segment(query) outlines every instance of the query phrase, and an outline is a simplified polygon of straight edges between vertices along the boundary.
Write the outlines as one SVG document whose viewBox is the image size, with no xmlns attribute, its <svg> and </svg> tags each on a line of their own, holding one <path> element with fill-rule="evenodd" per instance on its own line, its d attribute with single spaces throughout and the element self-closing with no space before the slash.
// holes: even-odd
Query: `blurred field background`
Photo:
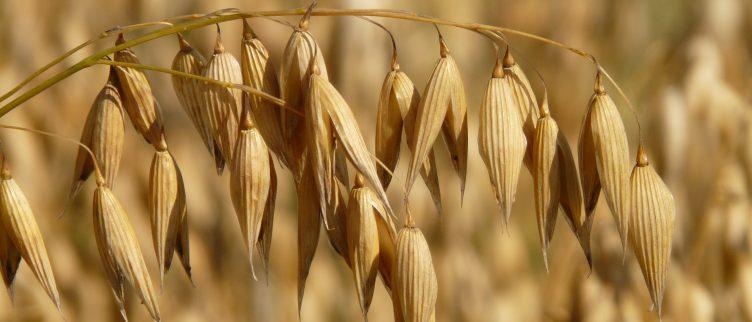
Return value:
<svg viewBox="0 0 752 322">
<path fill-rule="evenodd" d="M 749 237 L 752 188 L 747 176 L 752 167 L 742 155 L 751 149 L 752 57 L 752 5 L 748 0 L 476 1 L 321 0 L 319 7 L 402 9 L 459 21 L 472 21 L 509 27 L 546 36 L 593 53 L 621 84 L 639 112 L 649 155 L 674 193 L 678 208 L 673 257 L 662 321 L 752 321 L 752 241 Z M 442 148 L 438 156 L 445 213 L 438 217 L 422 182 L 416 185 L 410 206 L 429 242 L 439 281 L 437 321 L 656 321 L 639 269 L 630 250 L 624 265 L 613 221 L 601 197 L 592 238 L 595 266 L 591 274 L 569 228 L 560 219 L 552 246 L 551 273 L 544 271 L 536 230 L 530 174 L 523 170 L 509 230 L 504 232 L 484 166 L 477 152 L 478 107 L 493 67 L 493 46 L 477 33 L 441 28 L 463 74 L 469 102 L 470 150 L 468 186 L 463 207 L 459 202 L 459 183 Z M 229 196 L 227 175 L 217 177 L 208 154 L 176 98 L 168 75 L 147 72 L 162 110 L 171 147 L 186 179 L 194 289 L 176 264 L 167 276 L 160 300 L 163 321 L 296 321 L 296 237 L 295 192 L 289 173 L 278 166 L 280 177 L 269 280 L 253 282 Z M 90 182 L 63 219 L 56 219 L 64 205 L 78 148 L 62 141 L 2 129 L 0 139 L 9 156 L 14 176 L 29 198 L 43 232 L 63 300 L 63 310 L 68 321 L 120 321 L 97 252 L 92 230 L 91 197 L 94 184 Z M 305 7 L 307 3 L 297 1 L 111 0 L 7 0 L 0 2 L 0 90 L 5 91 L 61 53 L 110 27 L 232 7 L 247 11 Z M 353 108 L 365 136 L 372 147 L 378 91 L 389 66 L 390 46 L 385 32 L 357 18 L 313 17 L 311 29 L 322 46 L 333 82 Z M 516 56 L 539 94 L 543 92 L 532 68 L 539 70 L 548 84 L 552 114 L 575 147 L 581 119 L 592 91 L 595 69 L 579 56 L 521 38 L 511 37 Z M 5 116 L 0 123 L 27 126 L 78 139 L 89 107 L 108 75 L 102 66 L 79 72 Z M 302 321 L 361 321 L 352 275 L 322 234 L 309 279 L 302 311 Z M 158 276 L 148 223 L 146 194 L 152 149 L 126 124 L 126 152 L 115 189 L 137 231 L 153 279 Z M 431 24 L 379 19 L 395 33 L 402 67 L 421 91 L 438 56 L 438 40 Z M 27 267 L 23 264 L 16 281 L 16 301 L 12 306 L 7 295 L 0 293 L 0 321 L 63 321 Z M 168 67 L 178 49 L 176 38 L 169 37 L 134 48 L 143 63 Z M 291 30 L 266 20 L 251 20 L 277 65 Z M 383 286 L 377 286 L 369 317 L 371 322 L 392 321 L 392 306 Z M 189 33 L 186 38 L 207 57 L 213 45 L 215 28 L 209 27 Z M 225 47 L 239 56 L 240 22 L 222 24 Z M 398 213 L 402 213 L 399 193 L 409 152 L 404 148 L 396 179 L 389 192 Z M 623 101 L 617 98 L 628 131 L 632 153 L 636 150 L 636 122 Z M 148 314 L 132 293 L 128 313 L 132 321 L 148 321 Z M 113 37 L 75 55 L 79 59 L 115 42 Z"/>
</svg>

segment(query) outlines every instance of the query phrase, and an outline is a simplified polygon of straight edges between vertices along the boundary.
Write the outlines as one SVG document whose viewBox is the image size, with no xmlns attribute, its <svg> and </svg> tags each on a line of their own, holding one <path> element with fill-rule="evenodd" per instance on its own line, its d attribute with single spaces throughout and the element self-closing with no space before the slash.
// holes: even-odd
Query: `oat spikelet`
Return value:
<svg viewBox="0 0 752 322">
<path fill-rule="evenodd" d="M 443 136 L 450 154 L 452 164 L 460 179 L 461 200 L 464 200 L 464 195 L 467 167 L 468 134 L 467 113 L 467 105 L 464 87 L 458 67 L 455 61 L 448 53 L 449 51 L 442 38 L 440 38 L 442 57 L 447 56 L 448 75 L 451 86 L 449 88 L 449 104 L 443 124 L 442 129 Z"/>
<path fill-rule="evenodd" d="M 156 321 L 160 321 L 157 299 L 137 238 L 124 209 L 110 189 L 99 184 L 94 194 L 94 228 L 97 244 L 108 278 L 121 310 L 121 313 L 125 319 L 124 302 L 124 282 L 130 283 L 137 292 L 142 302 L 148 310 L 152 318 Z"/>
<path fill-rule="evenodd" d="M 596 170 L 608 204 L 617 225 L 621 238 L 623 247 L 627 248 L 626 241 L 629 225 L 628 209 L 629 197 L 628 185 L 629 173 L 629 157 L 628 142 L 624 126 L 616 106 L 601 84 L 601 77 L 599 72 L 596 80 L 595 93 L 591 100 L 587 118 L 590 125 L 590 131 L 594 156 L 583 156 L 587 160 L 595 160 Z M 589 171 L 588 175 L 593 175 Z"/>
<path fill-rule="evenodd" d="M 428 244 L 420 230 L 412 225 L 409 225 L 400 230 L 397 238 L 396 251 L 395 289 L 399 292 L 400 305 L 403 311 L 403 317 L 406 322 L 428 322 L 434 312 L 438 291 L 437 281 Z"/>
<path fill-rule="evenodd" d="M 312 189 L 315 181 L 310 164 L 303 169 L 301 181 L 297 184 L 298 208 L 298 311 L 300 314 L 305 288 L 306 280 L 317 248 L 321 224 L 321 213 L 320 215 L 315 189 Z"/>
<path fill-rule="evenodd" d="M 61 302 L 43 238 L 29 203 L 25 195 L 12 177 L 4 158 L 0 170 L 0 220 L 10 242 L 30 268 L 59 311 L 61 308 Z M 4 267 L 3 271 L 8 270 L 11 286 L 14 273 L 13 266 L 14 255 L 10 252 L 7 263 L 8 267 Z"/>
<path fill-rule="evenodd" d="M 347 232 L 348 231 L 347 227 L 348 207 L 344 201 L 344 197 L 341 192 L 341 188 L 336 188 L 337 192 L 335 196 L 335 205 L 329 209 L 326 215 L 331 226 L 325 230 L 331 245 L 334 249 L 343 259 L 350 267 L 351 265 L 349 250 Z"/>
<path fill-rule="evenodd" d="M 402 310 L 400 306 L 399 294 L 395 288 L 395 275 L 394 271 L 396 267 L 396 262 L 397 258 L 396 249 L 397 232 L 394 223 L 390 217 L 386 216 L 376 216 L 376 220 L 379 237 L 379 255 L 378 264 L 379 274 L 384 285 L 391 297 L 395 318 L 395 322 L 399 322 L 404 321 L 402 314 Z"/>
<path fill-rule="evenodd" d="M 485 96 L 480 109 L 480 120 L 478 140 L 480 153 L 489 175 L 494 193 L 502 215 L 502 222 L 506 226 L 510 217 L 512 204 L 514 202 L 519 175 L 528 142 L 525 137 L 516 102 L 510 93 L 511 89 L 510 78 L 500 67 L 499 61 L 488 84 Z"/>
<path fill-rule="evenodd" d="M 269 58 L 269 54 L 262 42 L 258 39 L 248 23 L 244 19 L 243 24 L 243 39 L 241 45 L 241 67 L 243 79 L 243 84 L 262 91 L 276 97 L 280 94 L 279 85 L 275 69 Z M 281 108 L 267 101 L 243 92 L 243 104 L 249 104 L 258 129 L 268 146 L 285 165 L 289 167 L 286 157 L 284 139 L 282 132 L 282 125 Z"/>
<path fill-rule="evenodd" d="M 305 134 L 307 143 L 308 155 L 316 182 L 316 187 L 318 194 L 318 202 L 321 214 L 326 214 L 329 208 L 333 203 L 335 183 L 334 179 L 335 163 L 335 142 L 331 121 L 328 110 L 324 105 L 333 104 L 343 104 L 344 100 L 332 101 L 332 95 L 327 95 L 322 90 L 322 77 L 313 74 L 305 106 Z M 324 220 L 325 227 L 330 228 L 328 220 L 325 215 Z"/>
<path fill-rule="evenodd" d="M 528 144 L 525 156 L 524 163 L 528 169 L 532 169 L 532 157 L 533 141 L 536 135 L 537 120 L 541 117 L 536 102 L 536 98 L 529 81 L 522 70 L 513 57 L 509 49 L 507 49 L 503 62 L 503 66 L 505 74 L 510 76 L 509 81 L 510 89 L 507 95 L 512 99 L 519 110 L 519 114 Z"/>
<path fill-rule="evenodd" d="M 386 76 L 383 82 L 379 98 L 376 115 L 375 152 L 375 156 L 393 173 L 396 167 L 399 157 L 400 147 L 402 137 L 403 117 L 407 112 L 411 105 L 412 95 L 408 96 L 403 95 L 397 92 L 398 88 L 395 88 L 394 84 L 399 73 L 405 74 L 395 67 Z M 391 181 L 392 177 L 384 168 L 377 167 L 377 173 L 383 188 L 386 189 Z"/>
<path fill-rule="evenodd" d="M 208 88 L 209 84 L 201 81 L 184 77 L 173 75 L 172 80 L 173 88 L 179 101 L 203 140 L 204 144 L 214 159 L 217 168 L 222 168 L 224 164 L 219 146 L 215 144 L 212 134 L 212 129 L 202 116 L 202 110 L 206 108 L 203 96 Z M 203 70 L 206 65 L 206 59 L 184 39 L 181 34 L 178 34 L 180 49 L 173 60 L 172 69 L 178 71 L 199 76 L 203 74 Z"/>
<path fill-rule="evenodd" d="M 273 230 L 275 208 L 277 189 L 277 176 L 271 154 L 269 154 L 269 168 L 270 172 L 269 189 L 258 238 L 257 243 L 257 250 L 261 258 L 268 282 L 269 269 L 270 253 Z"/>
<path fill-rule="evenodd" d="M 109 79 L 97 96 L 88 114 L 81 137 L 81 142 L 90 148 L 98 161 L 108 187 L 113 188 L 123 151 L 124 133 L 124 121 L 121 98 L 119 93 L 117 76 L 113 67 L 110 72 Z M 79 148 L 74 171 L 73 182 L 68 198 L 68 202 L 72 201 L 81 189 L 83 184 L 95 169 L 91 158 L 83 148 Z"/>
<path fill-rule="evenodd" d="M 560 206 L 565 215 L 566 220 L 579 242 L 590 268 L 592 269 L 592 258 L 590 246 L 590 233 L 592 225 L 592 217 L 586 217 L 583 206 L 583 194 L 577 167 L 569 144 L 564 134 L 560 130 L 557 140 L 557 152 L 559 165 L 560 181 Z"/>
<path fill-rule="evenodd" d="M 298 111 L 301 115 L 305 115 L 304 106 L 305 100 L 308 90 L 308 84 L 311 73 L 311 66 L 316 66 L 320 72 L 321 77 L 327 79 L 327 71 L 321 50 L 312 35 L 304 30 L 295 30 L 288 41 L 282 59 L 279 78 L 281 93 L 281 97 L 285 102 L 285 107 L 280 111 L 284 141 L 287 145 L 288 159 L 291 163 L 291 169 L 297 181 L 301 174 L 304 162 L 303 158 L 305 147 L 305 139 L 301 134 L 304 128 L 304 119 L 289 110 Z"/>
<path fill-rule="evenodd" d="M 328 115 L 335 133 L 337 140 L 356 169 L 362 174 L 365 181 L 375 192 L 379 199 L 385 206 L 388 214 L 393 215 L 386 193 L 378 178 L 374 162 L 362 136 L 355 117 L 350 108 L 342 97 L 333 86 L 326 78 L 322 77 L 317 68 L 314 68 L 310 83 L 310 89 L 311 93 L 308 97 L 318 101 L 318 103 L 311 103 L 311 105 L 318 105 L 322 107 Z"/>
<path fill-rule="evenodd" d="M 251 266 L 254 279 L 256 279 L 255 267 L 253 261 L 254 251 L 258 241 L 269 194 L 271 179 L 270 175 L 271 167 L 269 160 L 269 151 L 261 135 L 255 126 L 256 123 L 252 121 L 249 109 L 245 109 L 241 120 L 240 131 L 235 152 L 235 157 L 232 162 L 231 171 L 230 188 L 233 204 L 235 208 Z"/>
<path fill-rule="evenodd" d="M 548 272 L 548 259 L 547 254 L 549 243 L 553 236 L 560 197 L 561 182 L 559 157 L 557 153 L 557 140 L 560 134 L 558 126 L 549 113 L 546 101 L 541 106 L 541 115 L 537 122 L 535 139 L 533 145 L 532 171 L 534 179 L 534 192 L 536 215 L 541 246 L 545 267 Z"/>
<path fill-rule="evenodd" d="M 191 271 L 190 259 L 189 236 L 189 231 L 187 211 L 186 196 L 184 183 L 181 171 L 180 170 L 176 162 L 175 166 L 177 171 L 178 187 L 178 199 L 177 203 L 181 205 L 182 211 L 181 217 L 177 229 L 177 239 L 175 243 L 175 251 L 181 260 L 181 264 L 191 283 L 193 283 Z"/>
<path fill-rule="evenodd" d="M 180 188 L 179 172 L 177 164 L 168 150 L 166 142 L 163 140 L 155 145 L 155 152 L 152 160 L 149 177 L 149 196 L 148 201 L 153 243 L 160 272 L 160 286 L 163 282 L 164 274 L 170 268 L 176 243 L 178 239 L 178 231 L 186 212 L 184 190 Z"/>
<path fill-rule="evenodd" d="M 205 122 L 211 129 L 212 135 L 221 152 L 223 158 L 227 164 L 231 164 L 232 156 L 238 134 L 238 124 L 239 112 L 242 106 L 242 92 L 238 89 L 230 89 L 214 84 L 207 84 L 204 94 L 204 112 L 202 116 Z M 241 84 L 243 81 L 240 64 L 234 56 L 225 50 L 221 40 L 221 36 L 218 31 L 214 52 L 207 63 L 203 73 L 204 77 L 237 84 Z M 223 170 L 217 163 L 218 174 Z"/>
<path fill-rule="evenodd" d="M 350 199 L 348 203 L 347 228 L 348 251 L 362 313 L 365 320 L 372 300 L 375 282 L 379 266 L 379 233 L 377 225 L 377 214 L 373 204 L 375 197 L 370 189 L 366 187 L 362 176 L 358 174 L 355 180 L 355 185 L 350 193 Z"/>
<path fill-rule="evenodd" d="M 661 315 L 661 306 L 666 284 L 671 254 L 671 246 L 675 222 L 675 206 L 673 196 L 649 162 L 641 145 L 638 150 L 637 163 L 632 171 L 630 180 L 632 203 L 632 208 L 629 235 L 630 244 L 636 256 L 653 302 L 659 316 Z"/>
<path fill-rule="evenodd" d="M 15 277 L 21 261 L 21 255 L 15 247 L 4 229 L 0 229 L 0 271 L 10 299 L 14 301 L 14 285 Z"/>
<path fill-rule="evenodd" d="M 123 106 L 129 117 L 134 127 L 144 138 L 148 143 L 152 144 L 158 142 L 163 135 L 163 128 L 160 109 L 152 92 L 151 86 L 143 71 L 134 68 L 124 67 L 115 67 L 118 76 L 120 89 L 123 100 Z M 131 49 L 125 49 L 114 54 L 114 60 L 120 62 L 140 64 L 139 59 Z M 120 45 L 126 42 L 121 33 L 116 40 L 116 45 Z"/>
</svg>

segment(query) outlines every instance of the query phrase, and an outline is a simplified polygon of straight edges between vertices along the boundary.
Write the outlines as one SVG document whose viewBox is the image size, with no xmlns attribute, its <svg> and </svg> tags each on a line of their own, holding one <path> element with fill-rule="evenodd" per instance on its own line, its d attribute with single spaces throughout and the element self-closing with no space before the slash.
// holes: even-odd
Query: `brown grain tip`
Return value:
<svg viewBox="0 0 752 322">
<path fill-rule="evenodd" d="M 492 73 L 492 77 L 495 78 L 503 78 L 505 75 L 503 68 L 503 63 L 500 57 L 497 56 L 495 65 Z"/>
<path fill-rule="evenodd" d="M 6 163 L 4 162 L 3 161 L 2 168 L 0 171 L 0 178 L 3 180 L 7 180 L 12 179 L 12 176 L 10 171 Z"/>
<path fill-rule="evenodd" d="M 638 147 L 637 156 L 636 158 L 637 166 L 642 167 L 647 166 L 650 164 L 649 163 L 646 152 L 645 151 L 642 144 L 641 143 Z"/>
<path fill-rule="evenodd" d="M 595 93 L 600 95 L 601 94 L 605 94 L 606 92 L 602 82 L 602 74 L 600 70 L 599 70 L 596 75 L 595 83 L 594 88 Z"/>
<path fill-rule="evenodd" d="M 256 38 L 256 36 L 252 28 L 248 22 L 247 19 L 243 19 L 243 41 L 249 41 L 255 38 Z"/>
<path fill-rule="evenodd" d="M 355 178 L 355 181 L 354 188 L 361 188 L 365 187 L 365 180 L 362 174 L 360 173 L 358 173 Z"/>
<path fill-rule="evenodd" d="M 516 62 L 511 53 L 511 51 L 509 47 L 507 47 L 507 50 L 506 50 L 503 62 L 503 67 L 505 68 L 509 68 L 515 65 L 517 63 Z"/>
<path fill-rule="evenodd" d="M 119 33 L 115 43 L 116 45 L 120 45 L 124 43 L 125 43 L 124 35 L 121 33 Z"/>
<path fill-rule="evenodd" d="M 221 36 L 221 31 L 219 26 L 217 23 L 217 32 L 216 41 L 214 49 L 214 54 L 220 54 L 224 52 L 226 50 L 225 49 L 222 43 Z"/>
<path fill-rule="evenodd" d="M 164 136 L 161 136 L 159 140 L 160 141 L 155 142 L 154 147 L 157 151 L 162 152 L 168 151 L 167 150 L 168 147 L 165 139 Z"/>
<path fill-rule="evenodd" d="M 450 51 L 447 45 L 444 40 L 443 36 L 440 35 L 439 39 L 440 43 L 440 55 L 442 58 L 446 58 Z"/>
<path fill-rule="evenodd" d="M 321 72 L 317 64 L 313 64 L 311 68 L 311 74 L 314 75 L 320 75 L 321 73 Z"/>
<path fill-rule="evenodd" d="M 545 117 L 549 116 L 550 112 L 549 108 L 547 95 L 547 91 L 544 91 L 544 93 L 542 99 L 541 104 L 539 104 L 539 109 L 540 117 Z"/>
<path fill-rule="evenodd" d="M 178 33 L 177 34 L 178 40 L 180 48 L 181 51 L 186 52 L 187 52 L 192 50 L 192 48 L 188 42 L 185 39 L 182 34 Z"/>
</svg>

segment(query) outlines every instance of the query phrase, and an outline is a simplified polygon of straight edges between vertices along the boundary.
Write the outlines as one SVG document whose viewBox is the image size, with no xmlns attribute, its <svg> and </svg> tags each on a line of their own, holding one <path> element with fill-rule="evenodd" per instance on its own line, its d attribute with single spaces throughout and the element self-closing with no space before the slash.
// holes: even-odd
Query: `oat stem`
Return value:
<svg viewBox="0 0 752 322">
<path fill-rule="evenodd" d="M 130 26 L 137 29 L 156 24 L 165 24 L 169 21 L 186 20 L 167 27 L 156 30 L 130 40 L 124 43 L 93 54 L 70 67 L 52 76 L 19 96 L 10 102 L 0 107 L 0 118 L 6 114 L 41 92 L 81 70 L 97 64 L 103 58 L 118 51 L 170 35 L 195 29 L 214 24 L 246 18 L 261 17 L 298 16 L 308 14 L 312 16 L 358 16 L 381 17 L 450 26 L 475 31 L 487 30 L 516 35 L 548 44 L 570 51 L 591 61 L 598 67 L 617 88 L 620 93 L 623 93 L 618 86 L 598 63 L 594 56 L 587 52 L 553 40 L 537 35 L 509 28 L 476 23 L 466 23 L 425 16 L 405 11 L 382 9 L 311 9 L 305 8 L 289 10 L 242 12 L 232 8 L 216 11 L 207 15 L 189 15 L 165 19 L 161 21 Z M 90 45 L 99 40 L 117 32 L 122 32 L 125 28 L 115 28 L 67 52 L 33 74 L 15 88 L 2 96 L 0 101 L 7 99 L 30 81 L 75 52 Z"/>
</svg>

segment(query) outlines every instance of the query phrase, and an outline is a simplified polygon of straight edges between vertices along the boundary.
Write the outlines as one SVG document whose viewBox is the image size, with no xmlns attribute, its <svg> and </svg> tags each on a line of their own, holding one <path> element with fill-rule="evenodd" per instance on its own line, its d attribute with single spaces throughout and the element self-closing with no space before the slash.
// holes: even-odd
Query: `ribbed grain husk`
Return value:
<svg viewBox="0 0 752 322">
<path fill-rule="evenodd" d="M 425 89 L 415 114 L 414 128 L 412 132 L 412 138 L 408 137 L 410 149 L 413 153 L 409 165 L 404 191 L 409 195 L 420 168 L 424 165 L 446 118 L 450 105 L 459 105 L 460 95 L 465 95 L 457 93 L 458 88 L 457 83 L 458 71 L 452 57 L 448 55 L 448 51 L 442 40 L 441 45 L 441 57 L 434 69 Z M 457 150 L 452 150 L 451 142 L 447 141 L 451 154 L 456 155 Z M 453 160 L 453 165 L 458 166 L 459 156 L 457 156 L 457 161 Z M 458 116 L 459 113 L 452 113 Z"/>
<path fill-rule="evenodd" d="M 493 190 L 502 215 L 502 222 L 506 226 L 511 215 L 511 210 L 515 197 L 519 175 L 528 143 L 525 137 L 516 101 L 512 97 L 509 76 L 502 73 L 497 71 L 488 84 L 485 96 L 480 108 L 480 120 L 478 140 L 480 154 L 487 169 Z"/>
<path fill-rule="evenodd" d="M 566 220 L 579 242 L 590 268 L 592 269 L 592 257 L 590 245 L 590 234 L 592 227 L 593 217 L 587 217 L 584 211 L 582 185 L 581 187 L 580 178 L 571 148 L 564 134 L 560 130 L 557 140 L 557 150 L 559 166 L 560 182 L 560 206 L 564 213 Z"/>
<path fill-rule="evenodd" d="M 662 301 L 666 285 L 669 264 L 671 260 L 671 249 L 675 220 L 676 211 L 673 196 L 660 177 L 649 163 L 641 146 L 638 151 L 637 164 L 633 169 L 630 177 L 631 205 L 631 228 L 629 232 L 629 242 L 636 256 L 646 282 L 649 293 L 659 316 L 661 312 Z"/>
<path fill-rule="evenodd" d="M 592 136 L 592 142 L 581 142 L 580 150 L 581 165 L 585 198 L 589 213 L 594 209 L 597 198 L 594 179 L 592 171 L 595 171 L 620 234 L 623 245 L 626 249 L 626 241 L 629 225 L 628 207 L 629 201 L 628 181 L 629 177 L 629 151 L 625 128 L 615 104 L 600 84 L 600 73 L 596 82 L 596 91 L 591 100 L 581 134 L 582 141 L 584 136 Z M 595 169 L 591 168 L 595 162 Z M 589 125 L 589 129 L 584 127 Z"/>
<path fill-rule="evenodd" d="M 301 309 L 305 289 L 305 285 L 318 244 L 321 225 L 321 215 L 319 211 L 318 203 L 315 189 L 311 189 L 316 182 L 309 164 L 303 170 L 302 176 L 300 181 L 297 185 L 298 211 L 298 313 Z"/>
<path fill-rule="evenodd" d="M 15 247 L 4 229 L 0 229 L 0 271 L 10 299 L 14 301 L 14 285 L 15 277 L 21 261 L 21 255 Z"/>
<path fill-rule="evenodd" d="M 335 169 L 335 143 L 331 120 L 328 113 L 328 108 L 323 105 L 344 104 L 344 100 L 334 101 L 331 95 L 327 95 L 320 79 L 325 79 L 313 74 L 305 106 L 305 134 L 308 153 L 308 159 L 311 163 L 313 173 L 316 180 L 316 187 L 321 215 L 325 214 L 334 202 L 336 181 L 334 181 Z M 324 225 L 329 228 L 328 219 L 324 215 Z"/>
<path fill-rule="evenodd" d="M 376 220 L 379 237 L 379 258 L 378 262 L 379 275 L 384 285 L 391 297 L 394 312 L 395 322 L 405 321 L 402 316 L 403 313 L 400 305 L 399 294 L 394 288 L 395 282 L 395 275 L 394 271 L 396 267 L 397 256 L 396 249 L 397 231 L 394 223 L 390 217 L 386 216 L 376 216 Z"/>
<path fill-rule="evenodd" d="M 348 214 L 346 219 L 347 229 L 348 252 L 362 314 L 365 320 L 372 300 L 376 277 L 379 271 L 379 250 L 380 242 L 376 216 L 380 216 L 373 204 L 378 201 L 372 191 L 364 185 L 362 178 L 359 174 L 356 178 L 356 183 L 350 193 L 348 205 Z"/>
<path fill-rule="evenodd" d="M 30 268 L 33 273 L 57 308 L 61 310 L 61 301 L 43 238 L 28 200 L 13 178 L 4 160 L 0 172 L 0 219 L 6 235 L 10 242 Z M 15 272 L 13 262 L 17 258 L 10 251 L 8 255 L 7 269 L 11 282 Z M 18 267 L 16 261 L 15 270 Z M 7 271 L 4 266 L 3 272 Z"/>
<path fill-rule="evenodd" d="M 181 171 L 180 170 L 176 163 L 177 176 L 178 180 L 178 196 L 182 197 L 182 203 L 186 204 L 183 208 L 183 211 L 181 219 L 178 225 L 177 240 L 175 243 L 175 250 L 180 259 L 181 264 L 191 283 L 193 284 L 190 261 L 190 254 L 189 231 L 186 199 L 185 187 Z"/>
<path fill-rule="evenodd" d="M 152 317 L 156 321 L 160 321 L 157 299 L 136 235 L 124 209 L 109 188 L 99 185 L 94 193 L 93 212 L 94 230 L 98 248 L 111 286 L 124 318 L 126 318 L 124 306 L 125 301 L 124 294 L 124 282 L 129 283 L 136 291 Z"/>
<path fill-rule="evenodd" d="M 224 162 L 219 147 L 214 141 L 211 128 L 202 116 L 203 111 L 206 107 L 203 95 L 208 89 L 209 84 L 201 81 L 180 76 L 172 75 L 172 85 L 177 97 L 183 108 L 201 137 L 204 143 L 215 162 L 216 168 L 223 168 Z M 196 50 L 178 33 L 180 49 L 173 60 L 172 69 L 181 72 L 194 75 L 203 75 L 203 70 L 206 65 L 206 59 Z"/>
<path fill-rule="evenodd" d="M 238 136 L 238 123 L 239 115 L 242 105 L 242 92 L 238 89 L 230 89 L 214 84 L 207 84 L 204 93 L 204 107 L 202 116 L 205 123 L 210 127 L 214 141 L 218 146 L 226 163 L 231 164 L 236 140 Z M 203 76 L 211 79 L 238 84 L 243 84 L 243 79 L 240 64 L 232 54 L 225 51 L 221 41 L 221 37 L 218 33 L 213 55 L 209 59 L 203 72 Z M 218 162 L 217 167 L 218 173 L 222 172 L 222 168 Z"/>
<path fill-rule="evenodd" d="M 460 179 L 461 200 L 464 200 L 464 194 L 467 168 L 468 135 L 467 112 L 467 105 L 464 87 L 458 66 L 452 57 L 447 54 L 449 71 L 447 72 L 451 82 L 449 97 L 448 107 L 442 127 L 442 133 L 448 149 L 453 167 Z M 445 46 L 442 39 L 442 47 Z"/>
<path fill-rule="evenodd" d="M 285 102 L 285 106 L 280 112 L 282 123 L 282 133 L 287 146 L 288 159 L 295 178 L 299 182 L 304 164 L 305 148 L 305 139 L 301 134 L 304 129 L 304 121 L 300 116 L 305 114 L 304 108 L 305 100 L 308 90 L 309 80 L 311 73 L 311 67 L 315 65 L 323 78 L 327 79 L 327 71 L 322 52 L 314 38 L 309 32 L 301 30 L 295 30 L 288 41 L 283 55 L 280 70 L 280 83 L 281 97 Z M 291 110 L 298 111 L 300 115 L 294 114 Z"/>
<path fill-rule="evenodd" d="M 148 201 L 153 244 L 160 272 L 160 285 L 163 281 L 165 272 L 169 270 L 179 237 L 180 227 L 185 218 L 187 212 L 185 191 L 182 185 L 182 179 L 176 162 L 168 150 L 166 144 L 159 144 L 156 148 L 151 164 L 149 179 L 149 196 Z"/>
<path fill-rule="evenodd" d="M 327 236 L 332 247 L 343 259 L 348 264 L 346 265 L 351 266 L 349 251 L 347 232 L 348 205 L 344 201 L 344 197 L 341 190 L 338 185 L 336 189 L 337 191 L 334 206 L 326 212 L 327 219 L 330 225 L 329 229 L 326 229 Z"/>
<path fill-rule="evenodd" d="M 393 215 L 386 193 L 379 180 L 373 160 L 360 131 L 354 115 L 350 108 L 342 97 L 330 82 L 318 73 L 314 73 L 311 77 L 309 98 L 318 102 L 308 104 L 312 106 L 320 106 L 330 118 L 333 131 L 338 143 L 354 166 L 363 176 L 364 180 L 374 191 L 382 203 L 386 207 L 386 211 L 389 215 Z M 306 118 L 309 123 L 314 120 Z"/>
<path fill-rule="evenodd" d="M 546 113 L 541 116 L 537 122 L 535 139 L 533 145 L 533 172 L 534 194 L 537 224 L 546 271 L 548 268 L 548 259 L 547 254 L 549 243 L 553 236 L 559 206 L 561 187 L 560 163 L 557 153 L 557 141 L 559 134 L 558 126 L 551 116 Z"/>
<path fill-rule="evenodd" d="M 408 147 L 413 154 L 411 143 L 414 135 L 416 117 L 421 99 L 419 93 L 412 82 L 405 73 L 401 72 L 396 74 L 395 80 L 393 86 L 396 97 L 405 97 L 401 100 L 407 102 L 409 97 L 409 103 L 407 111 L 403 115 L 403 126 Z M 429 152 L 427 158 L 420 168 L 420 174 L 430 193 L 438 214 L 442 214 L 442 208 L 441 193 L 435 159 L 435 147 L 432 147 Z"/>
<path fill-rule="evenodd" d="M 251 120 L 250 111 L 245 109 L 243 115 L 235 152 L 235 157 L 232 162 L 231 169 L 230 190 L 233 203 L 238 219 L 251 266 L 254 279 L 256 279 L 255 265 L 253 261 L 254 253 L 259 237 L 271 184 L 271 166 L 269 158 L 269 150 L 257 128 Z"/>
<path fill-rule="evenodd" d="M 123 102 L 123 106 L 129 117 L 134 127 L 144 138 L 148 143 L 152 144 L 159 141 L 163 134 L 163 127 L 160 110 L 157 102 L 152 92 L 151 86 L 143 71 L 135 68 L 123 67 L 115 67 L 117 73 Z M 114 54 L 114 60 L 118 62 L 140 64 L 139 59 L 131 49 L 125 49 Z M 120 33 L 116 42 L 116 46 L 125 43 L 124 38 Z"/>
<path fill-rule="evenodd" d="M 263 266 L 268 280 L 269 270 L 270 253 L 273 231 L 275 207 L 277 190 L 277 176 L 271 154 L 269 154 L 269 170 L 270 175 L 269 186 L 269 190 L 267 198 L 260 230 L 257 243 L 257 250 L 262 260 Z"/>
<path fill-rule="evenodd" d="M 262 42 L 258 39 L 248 23 L 244 19 L 243 28 L 243 39 L 241 45 L 241 67 L 243 79 L 243 84 L 276 97 L 280 96 L 279 84 L 274 66 L 269 58 L 269 54 Z M 268 101 L 247 93 L 243 93 L 243 105 L 250 105 L 256 127 L 261 134 L 270 150 L 275 153 L 285 166 L 289 167 L 286 157 L 284 138 L 282 132 L 282 123 L 281 108 Z"/>
<path fill-rule="evenodd" d="M 391 181 L 392 175 L 387 170 L 394 173 L 399 158 L 403 124 L 403 115 L 406 115 L 412 103 L 412 93 L 403 94 L 398 92 L 399 88 L 395 88 L 394 84 L 399 74 L 405 74 L 397 69 L 392 69 L 386 76 L 382 85 L 377 108 L 376 117 L 375 149 L 375 155 L 388 169 L 377 167 L 377 173 L 383 188 L 387 189 Z"/>
<path fill-rule="evenodd" d="M 524 131 L 528 144 L 525 156 L 524 163 L 528 169 L 532 169 L 532 157 L 533 141 L 536 135 L 536 131 L 537 121 L 540 116 L 535 95 L 528 79 L 520 67 L 514 59 L 508 48 L 503 61 L 503 66 L 505 74 L 509 76 L 508 80 L 510 87 L 508 94 L 514 100 L 519 112 Z"/>
<path fill-rule="evenodd" d="M 107 186 L 113 188 L 123 153 L 124 135 L 124 120 L 122 102 L 118 87 L 117 75 L 113 67 L 110 71 L 109 79 L 97 96 L 88 114 L 81 137 L 81 143 L 89 147 L 98 161 Z M 74 170 L 73 181 L 69 195 L 69 202 L 77 195 L 84 183 L 94 170 L 93 161 L 85 149 L 79 148 Z"/>
<path fill-rule="evenodd" d="M 397 237 L 396 250 L 395 289 L 399 294 L 400 305 L 403 312 L 404 321 L 411 322 L 424 322 L 429 321 L 434 313 L 438 291 L 437 279 L 428 245 L 421 231 L 415 227 L 403 227 Z"/>
</svg>

